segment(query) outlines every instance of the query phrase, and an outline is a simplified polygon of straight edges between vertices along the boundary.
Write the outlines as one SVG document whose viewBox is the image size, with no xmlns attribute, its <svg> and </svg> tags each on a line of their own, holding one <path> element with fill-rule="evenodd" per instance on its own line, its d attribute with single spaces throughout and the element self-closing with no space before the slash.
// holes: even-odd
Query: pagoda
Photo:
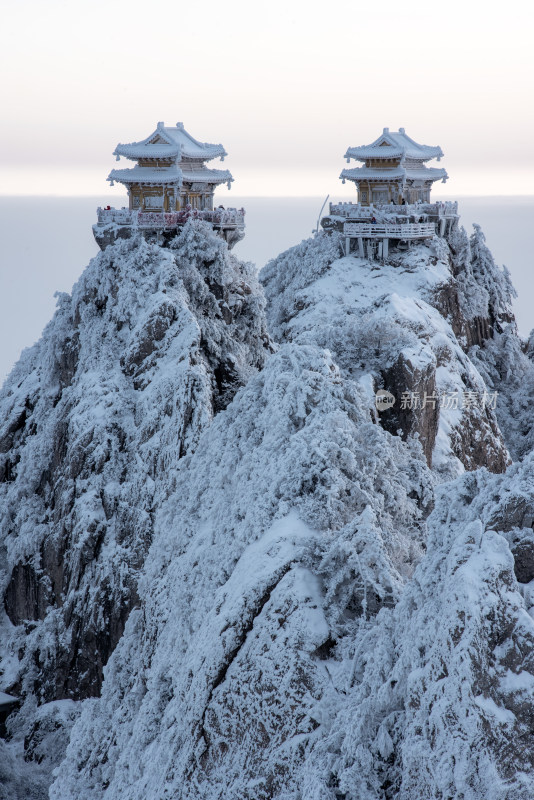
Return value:
<svg viewBox="0 0 534 800">
<path fill-rule="evenodd" d="M 127 188 L 129 203 L 127 209 L 98 208 L 98 224 L 92 227 L 99 246 L 103 249 L 118 238 L 129 238 L 134 231 L 140 231 L 147 237 L 164 244 L 176 235 L 177 230 L 192 216 L 210 223 L 226 240 L 230 247 L 244 237 L 244 210 L 214 208 L 214 191 L 220 184 L 227 184 L 229 189 L 234 179 L 228 170 L 209 168 L 206 163 L 216 158 L 223 160 L 227 154 L 222 145 L 200 142 L 187 132 L 182 122 L 170 127 L 159 121 L 156 129 L 143 140 L 127 144 L 118 144 L 113 153 L 118 161 L 122 157 L 136 163 L 132 167 L 112 170 L 107 179 L 113 186 L 116 181 Z"/>
<path fill-rule="evenodd" d="M 357 185 L 359 203 L 363 206 L 373 204 L 411 204 L 419 202 L 430 202 L 430 194 L 433 183 L 439 180 L 446 181 L 448 177 L 446 170 L 426 166 L 426 162 L 435 158 L 439 161 L 443 155 L 440 146 L 420 145 L 407 135 L 404 128 L 400 128 L 398 132 L 391 132 L 385 127 L 381 136 L 369 145 L 348 148 L 345 157 L 349 164 L 351 159 L 363 162 L 364 166 L 343 170 L 340 176 L 344 184 L 346 180 L 353 181 Z"/>
<path fill-rule="evenodd" d="M 128 191 L 131 209 L 142 209 L 148 211 L 177 211 L 189 205 L 200 210 L 212 210 L 214 189 L 225 182 L 229 188 L 234 178 L 228 170 L 208 169 L 205 163 L 215 158 L 223 160 L 227 153 L 221 144 L 200 143 L 188 133 L 181 122 L 172 127 L 165 126 L 164 122 L 159 122 L 155 131 L 142 141 L 129 144 L 118 144 L 113 154 L 119 161 L 121 156 L 137 163 L 133 168 L 112 170 L 107 180 L 113 185 L 115 181 L 124 184 Z"/>
<path fill-rule="evenodd" d="M 361 258 L 386 260 L 391 251 L 408 249 L 413 243 L 431 239 L 435 236 L 447 236 L 459 222 L 457 202 L 430 202 L 430 194 L 433 183 L 439 180 L 445 182 L 448 177 L 446 170 L 429 166 L 425 163 L 435 158 L 439 161 L 443 155 L 441 148 L 418 144 L 407 135 L 404 128 L 392 133 L 385 127 L 381 136 L 369 145 L 348 148 L 345 156 L 348 162 L 352 159 L 362 162 L 363 166 L 342 170 L 340 177 L 345 184 L 346 179 L 357 184 L 358 202 L 330 203 L 330 211 L 320 222 L 326 232 L 338 231 L 344 234 L 346 255 L 357 252 Z"/>
</svg>

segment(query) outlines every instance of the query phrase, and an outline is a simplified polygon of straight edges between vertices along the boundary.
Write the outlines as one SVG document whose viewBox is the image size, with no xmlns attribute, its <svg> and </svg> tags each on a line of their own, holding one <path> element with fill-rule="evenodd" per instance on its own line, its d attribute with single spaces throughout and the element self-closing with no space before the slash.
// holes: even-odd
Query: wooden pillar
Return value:
<svg viewBox="0 0 534 800">
<path fill-rule="evenodd" d="M 350 253 L 350 237 L 347 236 L 345 240 L 345 254 L 347 257 Z"/>
<path fill-rule="evenodd" d="M 358 237 L 359 253 L 360 257 L 363 258 L 365 257 L 364 248 L 364 244 L 363 239 L 362 237 Z"/>
<path fill-rule="evenodd" d="M 383 258 L 387 258 L 388 256 L 388 248 L 389 242 L 388 238 L 384 238 L 382 244 L 382 252 Z"/>
</svg>

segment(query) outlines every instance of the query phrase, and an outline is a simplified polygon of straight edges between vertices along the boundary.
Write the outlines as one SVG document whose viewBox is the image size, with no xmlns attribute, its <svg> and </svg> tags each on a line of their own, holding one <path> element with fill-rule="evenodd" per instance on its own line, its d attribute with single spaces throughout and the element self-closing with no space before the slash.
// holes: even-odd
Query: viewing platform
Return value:
<svg viewBox="0 0 534 800">
<path fill-rule="evenodd" d="M 445 236 L 450 232 L 459 219 L 457 202 L 449 201 L 432 203 L 364 205 L 350 202 L 338 203 L 330 203 L 329 214 L 321 220 L 322 227 L 327 232 L 336 230 L 343 233 L 346 239 L 345 250 L 348 255 L 355 247 L 352 242 L 357 240 L 357 249 L 360 257 L 385 258 L 389 254 L 390 246 L 394 245 L 401 249 L 406 249 L 413 241 L 431 238 L 435 235 Z"/>
<path fill-rule="evenodd" d="M 405 204 L 377 204 L 363 205 L 359 203 L 348 202 L 338 203 L 329 203 L 329 217 L 340 217 L 344 219 L 363 219 L 375 216 L 378 221 L 384 221 L 392 217 L 426 217 L 434 220 L 458 218 L 458 201 L 443 201 L 445 202 Z"/>
<path fill-rule="evenodd" d="M 345 245 L 346 255 L 350 254 L 353 240 L 358 240 L 358 252 L 361 257 L 373 258 L 377 256 L 382 259 L 388 257 L 390 240 L 396 240 L 399 249 L 407 249 L 413 240 L 422 240 L 430 238 L 436 235 L 436 226 L 434 222 L 416 223 L 392 224 L 345 222 L 343 226 L 343 232 L 345 236 Z"/>
<path fill-rule="evenodd" d="M 143 233 L 146 237 L 163 243 L 176 235 L 178 231 L 190 219 L 197 219 L 209 223 L 227 242 L 230 248 L 244 237 L 245 221 L 245 210 L 232 208 L 225 209 L 221 208 L 200 210 L 187 206 L 183 210 L 174 212 L 148 211 L 108 208 L 97 208 L 98 223 L 93 226 L 93 232 L 96 240 L 102 250 L 119 238 L 129 238 L 137 232 Z"/>
</svg>

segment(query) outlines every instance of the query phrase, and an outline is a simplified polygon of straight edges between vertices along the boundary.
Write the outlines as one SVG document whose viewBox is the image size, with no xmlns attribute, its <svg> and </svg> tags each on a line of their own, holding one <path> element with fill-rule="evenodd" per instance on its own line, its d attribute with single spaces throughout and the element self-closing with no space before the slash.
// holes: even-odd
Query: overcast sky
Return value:
<svg viewBox="0 0 534 800">
<path fill-rule="evenodd" d="M 223 143 L 229 154 L 224 166 L 233 171 L 235 195 L 318 195 L 355 193 L 352 185 L 343 187 L 338 180 L 346 147 L 372 142 L 386 125 L 395 130 L 402 125 L 416 141 L 442 147 L 451 181 L 439 188 L 439 194 L 534 194 L 534 138 L 532 34 L 534 16 L 530 2 L 493 3 L 489 0 L 403 3 L 396 0 L 317 2 L 274 0 L 262 4 L 241 0 L 201 0 L 187 3 L 140 0 L 24 0 L 14 3 L 4 1 L 0 34 L 0 58 L 3 76 L 0 141 L 1 194 L 110 194 L 105 179 L 115 163 L 111 154 L 116 144 L 145 138 L 160 119 L 171 125 L 180 120 L 197 139 Z M 123 186 L 113 190 L 119 200 L 124 196 Z"/>
</svg>

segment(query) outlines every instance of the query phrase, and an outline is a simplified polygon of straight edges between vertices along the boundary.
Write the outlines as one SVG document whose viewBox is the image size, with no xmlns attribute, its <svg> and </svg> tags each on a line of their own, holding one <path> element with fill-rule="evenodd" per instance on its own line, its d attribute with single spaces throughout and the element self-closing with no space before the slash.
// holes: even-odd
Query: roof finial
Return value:
<svg viewBox="0 0 534 800">
<path fill-rule="evenodd" d="M 176 127 L 180 129 L 184 129 L 184 125 L 183 122 L 177 122 L 176 125 Z"/>
<path fill-rule="evenodd" d="M 389 134 L 389 127 L 384 127 L 383 130 L 383 134 Z"/>
<path fill-rule="evenodd" d="M 400 127 L 399 129 L 399 133 L 404 134 L 405 134 L 405 129 L 404 127 Z"/>
<path fill-rule="evenodd" d="M 157 124 L 157 128 L 160 129 L 158 128 L 162 128 L 164 127 L 164 123 L 163 121 L 159 121 Z"/>
</svg>

